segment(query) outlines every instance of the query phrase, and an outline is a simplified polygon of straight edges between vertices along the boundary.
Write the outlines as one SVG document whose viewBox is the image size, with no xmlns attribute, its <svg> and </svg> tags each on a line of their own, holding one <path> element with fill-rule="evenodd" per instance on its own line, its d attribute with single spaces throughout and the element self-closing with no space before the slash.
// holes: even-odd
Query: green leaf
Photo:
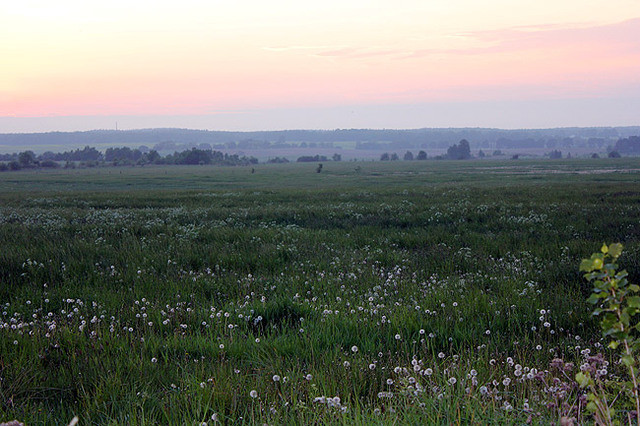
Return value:
<svg viewBox="0 0 640 426">
<path fill-rule="evenodd" d="M 622 388 L 628 391 L 633 391 L 633 383 L 630 381 L 625 381 L 621 383 L 621 388 Z"/>
<path fill-rule="evenodd" d="M 590 402 L 588 402 L 587 407 L 586 405 L 587 410 L 593 413 L 597 411 L 597 407 L 595 403 L 592 401 Z"/>
<path fill-rule="evenodd" d="M 635 365 L 635 360 L 632 356 L 628 355 L 623 355 L 621 358 L 622 362 L 628 367 Z"/>
<path fill-rule="evenodd" d="M 593 271 L 593 261 L 590 259 L 583 259 L 581 262 L 579 270 L 582 271 L 589 272 Z M 588 276 L 587 279 L 589 279 Z"/>
<path fill-rule="evenodd" d="M 632 296 L 627 298 L 628 304 L 629 307 L 636 308 L 640 308 L 640 296 Z"/>
<path fill-rule="evenodd" d="M 640 286 L 639 286 L 635 284 L 631 284 L 630 286 L 629 284 L 629 290 L 633 292 L 636 292 L 640 291 Z"/>
<path fill-rule="evenodd" d="M 587 302 L 591 304 L 597 304 L 600 298 L 599 295 L 596 294 L 592 294 L 587 300 Z M 598 314 L 594 311 L 593 314 L 596 315 Z"/>
<path fill-rule="evenodd" d="M 602 255 L 595 255 L 595 257 L 592 257 L 592 265 L 593 269 L 599 270 L 602 269 L 604 263 Z"/>
<path fill-rule="evenodd" d="M 623 309 L 620 315 L 620 322 L 626 329 L 629 325 L 630 321 L 630 316 L 627 309 L 625 309 L 627 308 Z"/>
<path fill-rule="evenodd" d="M 579 384 L 581 388 L 586 388 L 589 384 L 590 378 L 582 372 L 578 372 L 575 377 L 577 383 Z"/>
<path fill-rule="evenodd" d="M 611 244 L 608 248 L 609 255 L 613 257 L 614 259 L 618 258 L 621 254 L 623 250 L 623 245 L 619 243 L 613 243 L 615 244 Z"/>
<path fill-rule="evenodd" d="M 601 248 L 601 252 L 605 254 L 609 251 L 607 246 L 604 242 Z"/>
<path fill-rule="evenodd" d="M 608 347 L 615 350 L 619 345 L 619 342 L 615 340 L 609 343 Z"/>
</svg>

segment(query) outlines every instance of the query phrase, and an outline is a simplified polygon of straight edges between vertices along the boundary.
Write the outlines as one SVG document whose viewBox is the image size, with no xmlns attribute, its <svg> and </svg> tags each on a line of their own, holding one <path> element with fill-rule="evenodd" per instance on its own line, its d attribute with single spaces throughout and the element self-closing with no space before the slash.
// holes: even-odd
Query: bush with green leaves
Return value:
<svg viewBox="0 0 640 426">
<path fill-rule="evenodd" d="M 597 371 L 587 369 L 576 374 L 576 380 L 582 388 L 589 388 L 587 409 L 594 414 L 597 424 L 612 424 L 616 414 L 614 405 L 622 407 L 626 412 L 626 417 L 630 425 L 633 417 L 640 425 L 640 400 L 638 392 L 638 354 L 640 347 L 638 314 L 640 310 L 640 286 L 628 283 L 626 270 L 618 271 L 617 261 L 623 250 L 623 246 L 618 243 L 602 246 L 600 253 L 595 253 L 588 259 L 581 261 L 580 270 L 586 272 L 585 278 L 594 285 L 593 292 L 587 301 L 596 306 L 592 315 L 599 316 L 603 335 L 610 340 L 608 346 L 619 354 L 619 361 L 627 370 L 628 376 L 619 381 L 603 381 Z"/>
</svg>

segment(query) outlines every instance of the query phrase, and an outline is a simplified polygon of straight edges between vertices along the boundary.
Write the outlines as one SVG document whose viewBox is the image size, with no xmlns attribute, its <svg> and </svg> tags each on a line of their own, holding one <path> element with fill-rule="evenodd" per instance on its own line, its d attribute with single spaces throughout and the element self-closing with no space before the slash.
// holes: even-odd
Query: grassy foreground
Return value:
<svg viewBox="0 0 640 426">
<path fill-rule="evenodd" d="M 77 414 L 81 424 L 418 424 L 559 422 L 564 417 L 586 422 L 584 397 L 572 377 L 591 356 L 601 352 L 609 364 L 607 374 L 614 379 L 618 371 L 585 302 L 591 289 L 578 272 L 578 263 L 606 242 L 619 241 L 626 246 L 620 262 L 637 284 L 640 270 L 640 160 L 603 161 L 327 163 L 319 174 L 312 163 L 234 168 L 183 167 L 0 173 L 0 422 L 16 418 L 28 424 L 66 424 Z"/>
</svg>

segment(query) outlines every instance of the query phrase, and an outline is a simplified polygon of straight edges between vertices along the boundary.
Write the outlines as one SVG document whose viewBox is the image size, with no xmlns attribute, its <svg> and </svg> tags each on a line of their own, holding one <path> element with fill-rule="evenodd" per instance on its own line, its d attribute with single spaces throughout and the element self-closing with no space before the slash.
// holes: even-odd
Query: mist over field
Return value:
<svg viewBox="0 0 640 426">
<path fill-rule="evenodd" d="M 262 131 L 246 132 L 215 131 L 180 129 L 100 130 L 81 132 L 12 133 L 0 134 L 0 153 L 8 153 L 31 150 L 38 154 L 46 152 L 59 152 L 92 146 L 102 151 L 108 148 L 121 147 L 140 148 L 144 150 L 154 150 L 164 154 L 195 148 L 256 157 L 263 161 L 275 157 L 287 157 L 292 160 L 303 155 L 321 155 L 330 156 L 338 152 L 344 159 L 378 159 L 381 151 L 396 151 L 401 154 L 408 150 L 417 152 L 422 149 L 430 155 L 442 154 L 447 148 L 463 139 L 468 140 L 473 151 L 483 150 L 489 153 L 497 150 L 523 155 L 540 156 L 557 149 L 579 155 L 611 151 L 618 140 L 640 134 L 640 126 L 616 127 L 529 129 L 512 130 L 481 128 L 455 128 L 396 130 L 358 129 Z"/>
</svg>

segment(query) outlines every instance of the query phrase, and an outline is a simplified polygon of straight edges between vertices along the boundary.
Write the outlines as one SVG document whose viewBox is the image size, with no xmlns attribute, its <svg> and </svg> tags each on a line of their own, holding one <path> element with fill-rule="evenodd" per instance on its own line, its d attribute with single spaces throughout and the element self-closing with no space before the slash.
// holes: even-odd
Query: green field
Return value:
<svg viewBox="0 0 640 426">
<path fill-rule="evenodd" d="M 580 366 L 590 354 L 604 353 L 612 380 L 621 374 L 586 301 L 592 289 L 577 270 L 581 260 L 599 249 L 603 242 L 622 242 L 625 248 L 619 263 L 630 272 L 629 281 L 640 283 L 640 159 L 521 161 L 327 162 L 319 174 L 314 163 L 230 168 L 197 166 L 106 168 L 0 173 L 0 422 L 17 419 L 29 424 L 65 424 L 78 415 L 81 424 L 474 424 L 549 423 L 571 416 L 581 423 L 590 421 L 572 372 L 549 367 L 557 357 Z"/>
</svg>

